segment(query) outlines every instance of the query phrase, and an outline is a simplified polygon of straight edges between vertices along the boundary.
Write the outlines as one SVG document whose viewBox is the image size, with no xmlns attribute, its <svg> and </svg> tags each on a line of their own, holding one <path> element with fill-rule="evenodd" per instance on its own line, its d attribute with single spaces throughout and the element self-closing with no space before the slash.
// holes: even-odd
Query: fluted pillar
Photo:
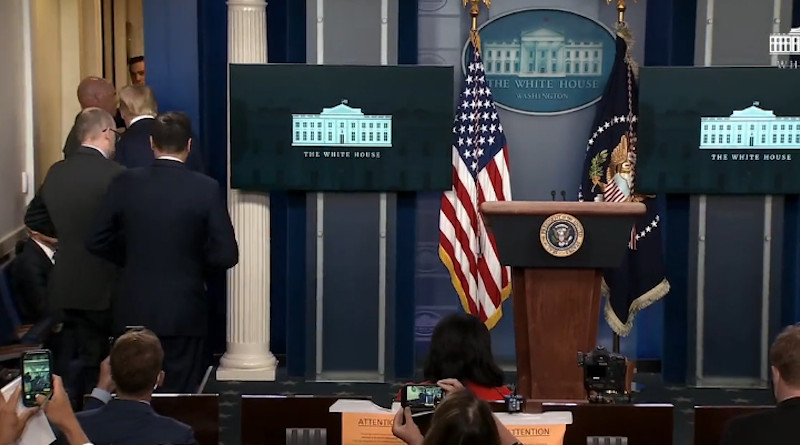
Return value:
<svg viewBox="0 0 800 445">
<path fill-rule="evenodd" d="M 254 193 L 228 189 L 229 209 L 240 248 L 240 262 L 228 273 L 228 308 L 227 350 L 221 360 L 217 373 L 217 380 L 239 380 L 260 381 L 275 380 L 277 361 L 269 349 L 270 321 L 270 244 L 269 196 L 264 193 Z M 266 16 L 266 2 L 259 0 L 228 0 L 228 63 L 267 63 Z M 227 172 L 230 178 L 230 163 Z M 230 161 L 230 142 L 228 148 Z"/>
</svg>

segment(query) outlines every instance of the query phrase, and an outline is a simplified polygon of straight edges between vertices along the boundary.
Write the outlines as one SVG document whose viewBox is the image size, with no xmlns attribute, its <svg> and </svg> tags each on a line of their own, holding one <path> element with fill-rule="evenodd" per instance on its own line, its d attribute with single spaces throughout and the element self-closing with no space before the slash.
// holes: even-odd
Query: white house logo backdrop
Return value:
<svg viewBox="0 0 800 445">
<path fill-rule="evenodd" d="M 510 110 L 528 114 L 557 114 L 584 108 L 598 101 L 602 94 L 614 60 L 615 43 L 611 32 L 601 24 L 591 19 L 567 11 L 551 9 L 530 9 L 515 12 L 490 20 L 481 27 L 482 53 L 488 81 L 497 105 Z M 464 56 L 464 70 L 470 56 L 465 45 Z"/>
<path fill-rule="evenodd" d="M 392 148 L 392 115 L 365 115 L 360 108 L 353 108 L 348 105 L 348 100 L 344 99 L 340 104 L 330 108 L 325 108 L 318 114 L 292 114 L 292 147 L 355 148 Z M 348 151 L 331 152 L 305 151 L 305 157 L 351 157 L 351 153 L 356 157 L 380 158 L 380 152 L 362 152 L 357 150 L 352 152 Z"/>
<path fill-rule="evenodd" d="M 710 151 L 711 160 L 716 161 L 792 161 L 791 150 L 800 150 L 800 116 L 777 117 L 773 111 L 760 108 L 760 101 L 754 101 L 753 105 L 741 110 L 734 110 L 728 117 L 701 117 L 700 122 L 701 127 L 699 149 Z"/>
<path fill-rule="evenodd" d="M 800 55 L 800 27 L 796 28 L 792 28 L 789 33 L 771 33 L 769 39 L 769 54 L 775 56 Z M 780 68 L 798 69 L 798 62 L 795 60 L 778 60 L 777 65 Z"/>
</svg>

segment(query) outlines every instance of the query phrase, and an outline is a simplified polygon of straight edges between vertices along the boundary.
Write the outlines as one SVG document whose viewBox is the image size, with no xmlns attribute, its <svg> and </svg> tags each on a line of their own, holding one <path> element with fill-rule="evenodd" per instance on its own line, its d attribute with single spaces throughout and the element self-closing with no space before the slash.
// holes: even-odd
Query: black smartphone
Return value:
<svg viewBox="0 0 800 445">
<path fill-rule="evenodd" d="M 402 407 L 410 407 L 414 410 L 419 409 L 433 409 L 443 398 L 445 394 L 443 389 L 437 385 L 405 385 L 401 392 L 401 398 L 400 402 Z"/>
<path fill-rule="evenodd" d="M 21 360 L 22 388 L 22 397 L 23 405 L 27 407 L 38 407 L 37 396 L 41 395 L 50 398 L 53 389 L 52 366 L 52 355 L 50 350 L 36 350 L 23 353 Z"/>
</svg>

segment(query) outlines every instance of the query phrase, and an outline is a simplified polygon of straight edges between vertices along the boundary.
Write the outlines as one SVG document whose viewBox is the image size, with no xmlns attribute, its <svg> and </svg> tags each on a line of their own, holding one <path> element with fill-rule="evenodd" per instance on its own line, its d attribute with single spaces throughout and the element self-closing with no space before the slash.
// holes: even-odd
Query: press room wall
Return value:
<svg viewBox="0 0 800 445">
<path fill-rule="evenodd" d="M 705 216 L 702 207 L 702 197 L 694 196 L 691 201 L 689 248 L 689 380 L 701 385 L 735 386 L 748 385 L 766 385 L 768 380 L 767 363 L 768 346 L 781 325 L 781 307 L 784 297 L 792 299 L 791 290 L 783 288 L 783 273 L 796 274 L 796 269 L 783 270 L 785 249 L 794 250 L 796 246 L 784 244 L 786 202 L 782 196 L 762 197 L 707 196 Z M 695 64 L 769 66 L 771 61 L 767 46 L 769 32 L 774 32 L 773 25 L 780 19 L 779 31 L 787 32 L 791 22 L 792 2 L 788 0 L 752 2 L 745 0 L 726 1 L 698 0 Z"/>
<path fill-rule="evenodd" d="M 224 182 L 226 131 L 223 117 L 219 114 L 225 105 L 224 89 L 227 29 L 225 3 L 212 0 L 165 5 L 155 0 L 144 0 L 144 15 L 148 81 L 156 89 L 162 108 L 186 110 L 201 126 L 198 130 L 213 176 Z M 430 329 L 442 314 L 459 309 L 458 300 L 436 253 L 439 193 L 389 195 L 387 234 L 387 316 L 386 365 L 402 376 L 413 371 L 412 336 L 416 327 L 417 356 L 423 356 Z M 375 328 L 362 320 L 377 317 L 375 300 L 378 233 L 376 217 L 376 195 L 327 195 L 324 208 L 323 311 L 338 320 L 343 331 L 322 327 L 330 352 L 322 358 L 328 369 L 343 368 L 346 362 L 367 370 L 377 362 Z M 272 351 L 284 353 L 291 375 L 302 375 L 315 365 L 316 221 L 315 194 L 276 193 L 272 194 Z M 532 117 L 505 113 L 501 115 L 511 148 L 514 199 L 550 199 L 550 190 L 565 190 L 569 199 L 575 198 L 585 144 L 595 109 L 591 108 L 557 117 Z M 389 63 L 460 64 L 460 54 L 466 37 L 468 18 L 458 0 L 389 2 Z M 327 0 L 323 2 L 324 63 L 379 63 L 380 2 Z M 316 62 L 317 1 L 298 2 L 275 0 L 268 5 L 268 41 L 270 62 Z M 659 358 L 661 353 L 661 304 L 641 314 L 635 331 L 623 344 L 623 351 L 630 356 Z M 492 15 L 527 7 L 559 7 L 575 11 L 613 27 L 617 15 L 603 0 L 571 2 L 494 1 Z M 512 365 L 514 348 L 509 300 L 503 319 L 493 333 L 496 350 L 502 361 Z M 647 1 L 631 5 L 627 16 L 636 38 L 635 56 L 643 61 Z M 224 313 L 217 313 L 213 336 L 218 352 L 224 344 Z M 211 294 L 217 302 L 224 302 L 224 289 L 218 285 Z M 610 332 L 604 328 L 600 339 L 610 346 Z M 363 342 L 361 350 L 349 346 L 353 337 Z M 340 240 L 349 240 L 346 245 L 336 245 Z M 181 20 L 167 20 L 180 14 Z M 453 73 L 460 84 L 460 72 Z"/>
<path fill-rule="evenodd" d="M 23 0 L 0 2 L 0 54 L 6 63 L 3 80 L 0 84 L 0 101 L 3 105 L 0 115 L 0 134 L 4 134 L 0 154 L 0 190 L 2 194 L 0 198 L 0 243 L 21 229 L 27 198 L 21 187 L 22 173 L 27 171 L 28 176 L 33 176 L 31 104 L 30 51 L 30 29 L 29 14 L 25 12 L 28 2 Z M 13 249 L 13 239 L 11 244 L 2 247 Z M 34 186 L 31 179 L 28 186 Z M 3 250 L 0 254 L 9 253 Z"/>
<path fill-rule="evenodd" d="M 568 200 L 576 200 L 586 146 L 596 107 L 592 106 L 582 110 L 556 116 L 533 116 L 500 110 L 500 117 L 509 145 L 512 192 L 514 200 L 551 200 L 551 190 L 557 190 L 559 200 L 561 190 L 566 191 Z M 442 315 L 459 310 L 460 306 L 446 270 L 438 259 L 438 217 L 441 194 L 420 194 L 417 203 L 417 222 L 415 287 L 416 309 L 416 353 L 418 358 L 424 357 L 432 328 Z M 460 88 L 462 51 L 469 32 L 469 15 L 458 0 L 419 0 L 419 64 L 456 65 L 456 85 Z M 506 0 L 493 3 L 488 15 L 484 12 L 480 21 L 516 10 L 530 8 L 553 8 L 571 11 L 599 21 L 613 30 L 616 22 L 616 10 L 604 0 L 586 1 L 579 0 L 559 1 Z M 657 303 L 639 316 L 636 330 L 622 343 L 622 352 L 631 357 L 661 359 L 662 317 L 662 303 Z M 514 346 L 512 304 L 510 298 L 503 306 L 504 315 L 492 332 L 494 353 L 508 366 L 514 365 Z M 644 60 L 646 10 L 649 2 L 641 1 L 628 7 L 627 19 L 635 38 L 634 56 L 642 64 Z M 611 332 L 602 320 L 599 342 L 611 348 Z"/>
</svg>

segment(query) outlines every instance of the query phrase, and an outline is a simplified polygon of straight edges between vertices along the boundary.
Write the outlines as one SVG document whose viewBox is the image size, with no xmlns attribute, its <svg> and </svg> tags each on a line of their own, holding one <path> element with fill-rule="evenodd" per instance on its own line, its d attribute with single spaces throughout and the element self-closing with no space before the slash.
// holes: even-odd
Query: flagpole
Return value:
<svg viewBox="0 0 800 445">
<path fill-rule="evenodd" d="M 463 6 L 466 7 L 469 5 L 470 9 L 471 22 L 470 39 L 474 47 L 480 52 L 480 40 L 478 30 L 478 17 L 480 13 L 480 4 L 484 3 L 487 9 L 491 7 L 491 0 L 463 0 Z"/>
<path fill-rule="evenodd" d="M 617 2 L 616 8 L 618 13 L 618 24 L 625 23 L 625 14 L 627 7 L 626 0 L 616 0 Z M 609 5 L 613 0 L 606 0 Z M 634 0 L 635 4 L 638 0 Z"/>
</svg>

